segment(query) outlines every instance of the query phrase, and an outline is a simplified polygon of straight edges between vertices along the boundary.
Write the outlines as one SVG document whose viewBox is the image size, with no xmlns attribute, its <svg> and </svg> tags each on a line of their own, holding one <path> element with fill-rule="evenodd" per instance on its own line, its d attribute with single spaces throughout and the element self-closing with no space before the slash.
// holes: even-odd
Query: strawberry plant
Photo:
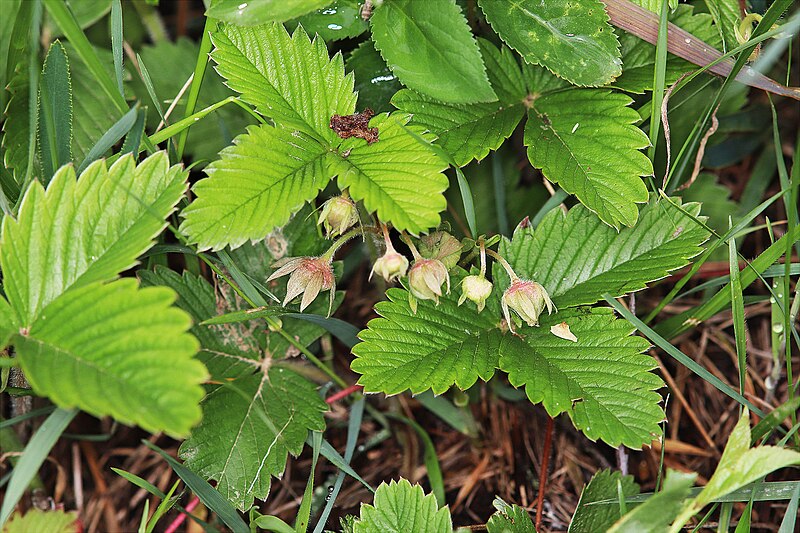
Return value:
<svg viewBox="0 0 800 533">
<path fill-rule="evenodd" d="M 27 489 L 41 489 L 46 457 L 88 424 L 103 424 L 109 441 L 140 428 L 134 449 L 167 468 L 159 484 L 121 467 L 112 470 L 126 489 L 153 496 L 136 514 L 139 531 L 176 531 L 187 518 L 204 530 L 257 531 L 450 532 L 465 526 L 492 532 L 575 531 L 674 531 L 718 517 L 721 532 L 735 515 L 743 532 L 759 516 L 758 501 L 784 501 L 780 531 L 794 528 L 800 487 L 790 466 L 800 464 L 797 430 L 798 188 L 800 172 L 791 43 L 800 28 L 800 14 L 791 2 L 632 0 L 334 0 L 213 0 L 200 7 L 197 39 L 169 39 L 163 24 L 174 7 L 182 34 L 190 3 L 106 0 L 8 0 L 0 29 L 3 124 L 0 181 L 0 361 L 3 407 L 0 446 L 9 466 L 0 518 L 5 530 L 101 528 L 76 502 L 76 515 L 28 504 Z M 544 444 L 536 461 L 540 482 L 525 477 L 518 502 L 496 497 L 477 515 L 455 514 L 471 489 L 448 490 L 432 433 L 411 416 L 413 403 L 468 447 L 510 449 L 499 441 L 533 423 Z M 552 440 L 555 432 L 573 435 L 600 456 L 616 449 L 620 472 L 596 468 L 565 523 L 544 515 Z M 382 476 L 367 451 L 394 437 L 423 443 L 425 475 Z M 718 449 L 673 376 L 675 370 L 727 405 L 721 424 L 731 420 L 725 449 Z M 730 317 L 714 341 L 731 358 L 730 373 L 685 348 L 680 336 Z M 734 168 L 761 153 L 734 202 L 710 170 Z M 634 480 L 627 472 L 627 454 L 641 449 L 661 450 L 653 477 Z M 529 419 L 503 428 L 477 415 L 487 396 L 501 411 L 521 409 Z M 714 460 L 705 478 L 664 458 L 677 447 Z M 709 450 L 686 444 L 665 429 L 686 411 Z M 745 317 L 768 313 L 769 349 L 755 348 Z M 365 493 L 353 506 L 335 509 L 344 484 Z M 96 483 L 105 488 L 94 448 L 80 444 Z M 269 506 L 278 485 L 295 500 L 279 512 Z M 488 452 L 463 486 L 474 487 L 493 460 Z M 773 364 L 763 380 L 752 360 L 769 352 Z M 712 260 L 725 266 L 721 275 L 699 282 Z M 123 527 L 107 512 L 104 528 Z M 32 434 L 30 420 L 48 415 Z M 302 487 L 285 490 L 299 474 Z M 776 470 L 784 481 L 765 481 Z"/>
</svg>

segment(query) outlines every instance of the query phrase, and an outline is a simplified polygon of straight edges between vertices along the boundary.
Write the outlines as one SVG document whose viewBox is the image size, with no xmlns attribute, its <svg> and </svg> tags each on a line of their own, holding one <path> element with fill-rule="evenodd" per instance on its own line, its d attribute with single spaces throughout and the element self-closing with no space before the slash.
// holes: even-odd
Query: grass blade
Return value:
<svg viewBox="0 0 800 533">
<path fill-rule="evenodd" d="M 48 416 L 26 446 L 22 456 L 14 468 L 0 511 L 0 529 L 5 524 L 30 483 L 60 436 L 77 413 L 76 409 L 65 409 L 59 408 Z"/>
<path fill-rule="evenodd" d="M 129 110 L 113 125 L 101 137 L 94 145 L 86 156 L 78 169 L 78 173 L 82 172 L 94 161 L 100 158 L 105 152 L 113 147 L 118 142 L 129 132 L 136 122 L 138 109 L 138 104 Z"/>
<path fill-rule="evenodd" d="M 120 155 L 131 153 L 135 155 L 139 154 L 139 147 L 144 133 L 146 114 L 143 109 L 139 109 L 135 122 L 133 126 L 126 136 L 121 149 Z"/>
<path fill-rule="evenodd" d="M 445 507 L 446 503 L 445 493 L 442 473 L 437 454 L 432 440 L 423 427 L 416 422 L 403 416 L 392 413 L 386 413 L 387 417 L 404 423 L 408 425 L 416 431 L 423 443 L 424 451 L 424 461 L 426 466 L 428 478 L 439 508 Z"/>
<path fill-rule="evenodd" d="M 779 528 L 778 533 L 791 533 L 796 531 L 795 527 L 798 515 L 798 504 L 800 501 L 800 483 L 798 483 L 791 499 L 788 505 L 783 519 Z"/>
<path fill-rule="evenodd" d="M 751 433 L 751 445 L 755 445 L 756 442 L 780 425 L 783 421 L 795 414 L 800 408 L 800 397 L 795 397 L 777 407 L 752 428 Z"/>
<path fill-rule="evenodd" d="M 370 492 L 374 493 L 375 489 L 353 470 L 331 444 L 324 439 L 319 452 L 335 466 L 348 475 L 352 477 L 364 485 Z M 310 437 L 305 442 L 310 445 Z"/>
<path fill-rule="evenodd" d="M 306 533 L 309 524 L 314 488 L 314 477 L 315 470 L 319 456 L 322 439 L 322 432 L 315 432 L 311 434 L 312 448 L 312 464 L 301 504 L 298 510 L 295 528 L 295 533 Z"/>
<path fill-rule="evenodd" d="M 468 225 L 471 233 L 470 237 L 476 237 L 477 235 L 476 219 L 473 196 L 469 184 L 460 168 L 456 167 L 456 175 Z"/>
<path fill-rule="evenodd" d="M 176 473 L 210 510 L 216 513 L 221 520 L 235 533 L 250 533 L 250 529 L 240 516 L 234 507 L 213 487 L 209 483 L 187 468 L 157 446 L 146 440 L 142 440 L 143 444 L 163 457 Z"/>
<path fill-rule="evenodd" d="M 668 5 L 668 0 L 663 0 L 660 15 L 656 48 L 656 60 L 654 68 L 654 80 L 651 103 L 651 112 L 649 130 L 650 146 L 648 149 L 648 157 L 652 160 L 654 159 L 660 130 L 661 120 L 661 109 L 665 91 L 666 81 L 666 70 L 668 43 L 668 16 L 670 11 Z"/>
<path fill-rule="evenodd" d="M 739 391 L 742 396 L 744 395 L 747 364 L 746 357 L 746 333 L 743 295 L 738 264 L 738 255 L 736 247 L 735 236 L 729 240 L 729 253 L 730 285 L 733 323 L 739 374 Z M 730 219 L 728 225 L 732 225 Z"/>
<path fill-rule="evenodd" d="M 114 63 L 116 80 L 120 95 L 124 98 L 123 77 L 123 30 L 122 7 L 120 0 L 113 0 L 111 7 L 111 31 L 112 51 Z"/>
</svg>

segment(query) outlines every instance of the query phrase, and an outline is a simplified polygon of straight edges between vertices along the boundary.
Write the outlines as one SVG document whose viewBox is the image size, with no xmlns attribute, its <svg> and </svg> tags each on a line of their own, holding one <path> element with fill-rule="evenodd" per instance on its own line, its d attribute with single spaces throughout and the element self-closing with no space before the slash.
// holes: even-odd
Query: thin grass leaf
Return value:
<svg viewBox="0 0 800 533">
<path fill-rule="evenodd" d="M 439 508 L 445 507 L 446 501 L 443 477 L 435 447 L 431 438 L 422 426 L 413 420 L 403 416 L 392 413 L 386 413 L 387 417 L 404 423 L 413 428 L 422 441 L 424 450 L 424 462 L 426 466 L 427 474 L 431 487 Z"/>
<path fill-rule="evenodd" d="M 238 323 L 261 318 L 279 316 L 285 314 L 285 309 L 281 307 L 258 307 L 256 308 L 231 312 L 216 316 L 201 322 L 200 325 L 216 325 L 223 324 Z"/>
<path fill-rule="evenodd" d="M 123 155 L 127 153 L 138 154 L 141 141 L 144 133 L 146 118 L 146 113 L 144 109 L 139 109 L 136 120 L 133 126 L 126 136 L 119 154 Z"/>
<path fill-rule="evenodd" d="M 138 108 L 138 104 L 136 104 L 121 117 L 97 142 L 88 153 L 83 161 L 79 166 L 78 173 L 82 172 L 93 162 L 100 158 L 129 132 L 134 126 L 137 120 Z"/>
<path fill-rule="evenodd" d="M 356 446 L 358 438 L 365 405 L 365 399 L 363 396 L 352 404 L 349 411 L 348 430 L 345 449 L 344 460 L 349 464 L 352 459 Z M 332 488 L 327 496 L 325 506 L 321 512 L 313 533 L 322 533 L 342 486 L 345 476 L 345 472 L 339 472 Z"/>
<path fill-rule="evenodd" d="M 713 500 L 718 503 L 729 502 L 747 502 L 752 497 L 755 502 L 770 501 L 781 501 L 790 500 L 798 487 L 800 487 L 800 481 L 790 481 L 786 482 L 766 482 L 755 484 L 750 484 Z M 626 498 L 626 503 L 631 504 L 642 503 L 655 494 L 653 493 L 644 493 L 633 495 Z M 617 499 L 606 498 L 601 500 L 595 501 L 587 504 L 588 506 L 601 505 L 617 505 Z M 689 497 L 696 497 L 703 489 L 703 487 L 693 487 L 689 493 Z"/>
<path fill-rule="evenodd" d="M 199 97 L 201 86 L 209 60 L 209 54 L 211 51 L 211 32 L 217 24 L 216 20 L 207 16 L 205 23 L 194 71 L 191 85 L 187 97 L 186 106 L 184 110 L 184 119 L 190 116 L 194 113 Z M 189 133 L 188 129 L 191 124 L 189 124 L 186 129 L 182 130 L 178 139 L 177 146 L 177 158 L 181 159 L 183 155 Z"/>
<path fill-rule="evenodd" d="M 77 409 L 63 409 L 59 408 L 48 416 L 45 421 L 36 432 L 26 446 L 23 454 L 15 466 L 5 493 L 0 514 L 0 528 L 6 523 L 31 481 L 36 475 L 40 467 L 47 457 L 50 451 L 67 426 L 77 413 Z"/>
<path fill-rule="evenodd" d="M 475 237 L 478 235 L 477 231 L 475 211 L 473 196 L 468 182 L 464 176 L 460 168 L 456 167 L 456 175 L 468 225 L 471 233 L 470 237 Z"/>
<path fill-rule="evenodd" d="M 776 428 L 785 420 L 793 415 L 795 415 L 800 407 L 800 397 L 796 396 L 777 407 L 772 411 L 757 424 L 752 428 L 751 435 L 752 440 L 751 445 L 753 445 L 760 439 Z"/>
<path fill-rule="evenodd" d="M 469 408 L 461 408 L 457 407 L 449 400 L 443 396 L 436 396 L 430 390 L 416 396 L 415 399 L 427 409 L 445 422 L 451 427 L 464 435 L 474 438 L 478 436 L 479 431 L 475 420 Z"/>
<path fill-rule="evenodd" d="M 162 121 L 166 123 L 167 121 L 160 101 L 156 94 L 152 81 L 152 79 L 141 56 L 137 52 L 136 57 L 142 80 L 152 102 Z"/>
<path fill-rule="evenodd" d="M 250 529 L 238 514 L 236 510 L 218 491 L 202 478 L 184 466 L 156 445 L 146 440 L 142 440 L 143 444 L 163 457 L 175 472 L 198 497 L 204 505 L 217 514 L 220 519 L 235 533 L 250 533 Z"/>
<path fill-rule="evenodd" d="M 765 416 L 762 410 L 754 405 L 744 397 L 674 346 L 663 337 L 644 323 L 614 298 L 607 294 L 603 297 L 618 313 L 630 322 L 648 339 L 675 359 L 704 380 L 722 392 L 761 417 Z"/>
<path fill-rule="evenodd" d="M 751 498 L 748 504 L 740 517 L 736 527 L 734 533 L 750 533 L 751 527 L 751 517 L 752 513 L 753 499 Z M 727 528 L 723 530 L 726 532 L 729 530 Z"/>
<path fill-rule="evenodd" d="M 743 297 L 735 238 L 729 239 L 729 254 L 730 284 L 732 312 L 739 377 L 739 391 L 742 396 L 744 395 L 745 382 L 747 367 L 746 352 L 746 331 L 744 311 L 744 302 Z M 732 224 L 729 218 L 729 225 L 733 225 Z"/>
<path fill-rule="evenodd" d="M 360 330 L 351 324 L 340 319 L 308 313 L 286 313 L 286 316 L 303 320 L 322 327 L 342 342 L 346 347 L 351 348 L 359 342 L 357 335 Z"/>
<path fill-rule="evenodd" d="M 669 17 L 668 0 L 663 0 L 661 8 L 656 46 L 656 61 L 654 67 L 649 136 L 650 142 L 650 146 L 648 149 L 648 156 L 652 160 L 655 156 L 661 124 L 661 109 L 665 91 L 668 42 L 668 27 Z"/>
<path fill-rule="evenodd" d="M 298 510 L 295 528 L 295 533 L 306 533 L 309 523 L 314 490 L 314 476 L 322 441 L 322 431 L 312 431 L 311 436 L 312 446 L 312 462 L 309 475 L 306 486 L 300 506 Z"/>
<path fill-rule="evenodd" d="M 796 531 L 795 526 L 798 516 L 798 504 L 800 501 L 800 484 L 798 482 L 790 501 L 788 505 L 782 521 L 779 528 L 778 533 L 791 533 Z"/>
<path fill-rule="evenodd" d="M 271 515 L 265 515 L 259 517 L 250 524 L 262 529 L 276 533 L 295 533 L 295 529 L 279 518 Z"/>
<path fill-rule="evenodd" d="M 120 94 L 124 98 L 123 75 L 123 29 L 122 6 L 120 0 L 113 0 L 111 7 L 111 31 L 112 51 L 114 62 L 114 66 L 117 85 Z"/>
<path fill-rule="evenodd" d="M 174 493 L 180 483 L 180 480 L 174 483 L 170 490 L 162 500 L 154 512 L 152 517 L 148 519 L 146 524 L 145 533 L 152 533 L 159 519 L 175 505 L 178 499 L 177 497 L 173 498 Z M 146 517 L 148 516 L 147 505 L 142 516 Z M 150 502 L 146 499 L 146 505 Z"/>
<path fill-rule="evenodd" d="M 323 439 L 323 441 L 319 452 L 336 467 L 358 481 L 373 494 L 376 490 L 360 476 L 356 473 L 336 450 L 327 440 Z M 306 439 L 306 444 L 311 445 L 310 437 Z"/>
<path fill-rule="evenodd" d="M 57 408 L 54 406 L 49 406 L 36 409 L 28 412 L 8 419 L 0 421 L 0 429 L 13 426 L 23 421 L 53 412 Z"/>
</svg>

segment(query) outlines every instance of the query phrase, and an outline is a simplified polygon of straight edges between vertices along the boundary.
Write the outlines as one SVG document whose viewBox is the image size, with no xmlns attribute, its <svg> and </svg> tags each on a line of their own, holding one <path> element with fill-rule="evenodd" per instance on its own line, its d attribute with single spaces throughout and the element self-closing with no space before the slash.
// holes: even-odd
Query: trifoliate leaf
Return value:
<svg viewBox="0 0 800 533">
<path fill-rule="evenodd" d="M 258 241 L 267 236 L 273 228 L 281 226 L 306 202 L 314 199 L 330 178 L 325 160 L 329 150 L 312 136 L 305 133 L 267 125 L 249 127 L 246 134 L 239 135 L 231 146 L 221 151 L 221 158 L 206 168 L 207 177 L 193 186 L 196 198 L 182 213 L 184 220 L 180 228 L 201 249 L 219 250 L 227 246 L 235 248 L 248 241 Z"/>
<path fill-rule="evenodd" d="M 394 0 L 379 4 L 371 18 L 372 35 L 375 46 L 404 85 L 437 100 L 455 103 L 486 102 L 496 100 L 496 96 L 488 81 L 484 65 L 467 21 L 454 0 Z"/>
<path fill-rule="evenodd" d="M 486 525 L 486 529 L 488 533 L 536 533 L 536 530 L 527 511 L 518 505 L 508 506 L 507 503 L 504 508 L 492 515 Z"/>
<path fill-rule="evenodd" d="M 229 87 L 240 94 L 243 100 L 255 106 L 260 113 L 271 118 L 277 123 L 330 142 L 337 142 L 336 134 L 328 127 L 333 114 L 348 115 L 355 111 L 356 96 L 353 90 L 353 74 L 345 75 L 342 57 L 339 53 L 330 59 L 324 42 L 320 39 L 311 40 L 301 27 L 290 36 L 281 24 L 269 24 L 253 27 L 242 27 L 228 24 L 213 34 L 212 41 L 216 47 L 211 56 L 218 63 L 217 70 L 227 81 Z"/>
<path fill-rule="evenodd" d="M 362 503 L 359 520 L 354 523 L 354 533 L 452 533 L 453 529 L 449 508 L 438 509 L 435 497 L 431 494 L 425 495 L 420 485 L 411 485 L 405 478 L 398 481 L 392 481 L 388 484 L 382 483 L 375 492 L 374 501 L 372 505 Z"/>
<path fill-rule="evenodd" d="M 601 89 L 572 89 L 543 95 L 533 101 L 525 128 L 524 142 L 528 147 L 528 157 L 534 166 L 541 169 L 546 178 L 557 183 L 568 192 L 576 195 L 579 200 L 608 224 L 616 228 L 621 225 L 634 226 L 638 215 L 637 203 L 646 203 L 648 196 L 647 188 L 640 177 L 653 174 L 651 161 L 640 150 L 649 145 L 648 137 L 634 124 L 640 120 L 639 114 L 628 106 L 632 100 L 624 95 Z"/>
<path fill-rule="evenodd" d="M 269 492 L 271 476 L 280 476 L 284 471 L 288 453 L 297 456 L 301 452 L 309 430 L 324 431 L 325 423 L 322 413 L 327 410 L 327 405 L 319 397 L 312 383 L 290 370 L 278 367 L 269 368 L 268 359 L 263 371 L 227 383 L 213 390 L 202 402 L 203 420 L 181 447 L 179 452 L 187 467 L 201 475 L 217 481 L 217 490 L 241 510 L 249 509 L 255 498 L 265 499 Z"/>
<path fill-rule="evenodd" d="M 601 531 L 607 531 L 620 517 L 619 495 L 626 497 L 637 495 L 640 487 L 634 482 L 633 475 L 622 476 L 620 472 L 605 469 L 596 473 L 584 488 L 571 521 L 568 531 L 570 533 L 593 533 Z M 608 501 L 612 502 L 600 504 L 596 502 Z"/>
<path fill-rule="evenodd" d="M 136 258 L 150 247 L 153 239 L 166 225 L 165 220 L 186 190 L 186 172 L 178 167 L 170 167 L 165 152 L 158 152 L 136 166 L 132 156 L 123 156 L 108 169 L 104 160 L 90 164 L 77 181 L 73 166 L 62 167 L 53 178 L 46 192 L 38 182 L 33 182 L 22 201 L 17 219 L 8 216 L 4 217 L 0 239 L 0 262 L 4 276 L 4 290 L 21 326 L 31 326 L 44 307 L 65 291 L 97 281 L 109 280 L 136 264 Z"/>
<path fill-rule="evenodd" d="M 661 397 L 655 390 L 663 386 L 662 380 L 650 371 L 657 366 L 654 359 L 641 353 L 648 348 L 647 340 L 631 335 L 634 329 L 627 321 L 615 319 L 611 308 L 583 308 L 560 311 L 552 315 L 541 315 L 539 328 L 524 327 L 521 331 L 524 341 L 515 336 L 501 349 L 499 368 L 508 373 L 511 385 L 524 386 L 531 403 L 542 403 L 552 418 L 566 411 L 576 427 L 592 440 L 600 439 L 612 446 L 624 445 L 637 449 L 651 442 L 660 432 L 659 424 L 665 417 L 659 404 Z M 549 332 L 550 327 L 565 321 L 579 341 L 574 342 L 556 337 Z"/>
<path fill-rule="evenodd" d="M 18 513 L 13 515 L 3 529 L 3 533 L 29 533 L 36 532 L 59 533 L 78 533 L 83 530 L 78 521 L 77 513 L 72 512 L 68 513 L 63 511 L 56 510 L 52 511 L 43 511 L 35 508 L 31 508 L 23 515 Z"/>
<path fill-rule="evenodd" d="M 423 126 L 438 136 L 437 143 L 452 156 L 458 166 L 463 166 L 475 159 L 480 160 L 487 156 L 491 150 L 495 150 L 511 135 L 524 114 L 522 103 L 506 105 L 497 102 L 465 105 L 442 103 L 418 93 L 406 89 L 397 93 L 392 99 L 392 104 L 402 111 L 413 114 L 413 123 Z"/>
<path fill-rule="evenodd" d="M 94 282 L 72 288 L 48 304 L 28 331 L 17 336 L 15 343 L 21 367 L 35 392 L 47 396 L 59 407 L 77 407 L 96 416 L 110 415 L 123 423 L 136 424 L 151 432 L 164 431 L 176 436 L 185 436 L 200 417 L 199 401 L 204 394 L 200 384 L 206 377 L 206 370 L 200 362 L 192 358 L 197 349 L 197 341 L 186 332 L 191 323 L 189 316 L 172 306 L 175 293 L 165 288 L 138 289 L 136 280 L 127 278 L 104 284 Z"/>
<path fill-rule="evenodd" d="M 515 55 L 508 47 L 503 46 L 499 48 L 486 39 L 479 38 L 478 42 L 480 50 L 487 68 L 487 74 L 490 82 L 497 95 L 500 102 L 507 103 L 520 103 L 527 95 L 527 89 L 525 78 Z"/>
<path fill-rule="evenodd" d="M 138 274 L 144 286 L 165 286 L 173 290 L 178 296 L 176 306 L 191 315 L 194 324 L 190 332 L 201 344 L 197 357 L 207 368 L 212 380 L 220 381 L 239 377 L 252 372 L 260 365 L 259 356 L 253 349 L 258 347 L 254 333 L 249 331 L 247 337 L 236 325 L 210 326 L 200 325 L 200 322 L 218 315 L 219 311 L 213 288 L 206 280 L 199 276 L 186 272 L 181 275 L 165 267 L 157 267 L 154 271 L 140 270 Z"/>
<path fill-rule="evenodd" d="M 383 392 L 387 394 L 397 394 L 409 388 L 415 395 L 431 388 L 435 394 L 442 394 L 455 384 L 463 390 L 473 385 L 479 378 L 486 381 L 493 375 L 498 362 L 498 355 L 507 341 L 499 330 L 491 330 L 499 321 L 499 310 L 491 305 L 480 314 L 473 304 L 457 306 L 460 279 L 452 279 L 451 283 L 455 290 L 440 298 L 438 306 L 429 300 L 419 301 L 416 313 L 411 310 L 408 291 L 394 287 L 386 292 L 388 300 L 377 304 L 374 309 L 382 317 L 371 320 L 358 337 L 363 341 L 352 348 L 356 358 L 351 364 L 351 369 L 363 375 L 358 381 L 369 392 Z"/>
<path fill-rule="evenodd" d="M 610 533 L 660 533 L 669 530 L 669 526 L 680 512 L 683 502 L 688 498 L 697 474 L 669 470 L 666 475 L 663 486 L 660 491 L 649 498 L 642 504 L 626 514 L 607 531 Z"/>
<path fill-rule="evenodd" d="M 207 11 L 208 16 L 241 26 L 252 26 L 272 22 L 283 22 L 323 7 L 328 4 L 331 0 L 294 0 L 290 1 L 282 0 L 265 0 L 244 2 L 240 0 L 217 0 Z"/>
<path fill-rule="evenodd" d="M 634 35 L 622 31 L 620 42 L 622 51 L 623 69 L 622 75 L 615 80 L 614 86 L 630 92 L 642 93 L 653 89 L 654 78 L 653 74 L 656 63 L 656 47 Z M 721 44 L 721 39 L 712 24 L 712 18 L 707 14 L 701 13 L 695 14 L 693 6 L 682 4 L 669 14 L 670 22 L 687 31 L 712 46 L 719 48 Z M 665 82 L 667 86 L 674 84 L 682 74 L 698 67 L 672 54 L 668 54 L 666 67 Z"/>
<path fill-rule="evenodd" d="M 386 63 L 374 46 L 372 40 L 367 40 L 352 51 L 346 62 L 347 69 L 353 72 L 355 79 L 355 89 L 358 94 L 358 108 L 370 108 L 377 113 L 388 111 L 392 109 L 388 102 L 394 94 L 402 88 L 397 76 L 391 71 Z"/>
<path fill-rule="evenodd" d="M 700 205 L 695 203 L 680 204 L 678 199 L 671 199 L 677 205 L 670 205 L 666 200 L 654 200 L 642 210 L 640 221 L 632 228 L 626 228 L 618 232 L 603 223 L 581 206 L 574 207 L 566 214 L 556 208 L 547 214 L 535 230 L 529 228 L 517 229 L 510 243 L 504 240 L 499 251 L 510 263 L 520 277 L 537 281 L 545 287 L 557 308 L 596 303 L 605 292 L 617 296 L 645 288 L 646 283 L 663 278 L 670 272 L 687 264 L 689 259 L 701 251 L 700 245 L 707 239 L 708 233 L 701 225 L 677 208 L 681 207 L 696 218 L 699 214 Z M 496 269 L 496 275 L 503 277 L 501 269 Z"/>
<path fill-rule="evenodd" d="M 339 149 L 339 157 L 329 157 L 331 171 L 338 174 L 339 188 L 348 188 L 353 200 L 363 200 L 365 207 L 371 212 L 376 212 L 382 222 L 391 222 L 395 228 L 416 234 L 438 225 L 440 221 L 439 213 L 445 209 L 446 203 L 443 193 L 448 186 L 448 178 L 441 172 L 448 166 L 428 146 L 420 128 L 407 126 L 410 116 L 399 113 L 389 115 L 382 114 L 371 120 L 370 127 L 378 127 L 380 140 L 369 145 L 362 139 L 352 138 L 344 140 Z"/>
<path fill-rule="evenodd" d="M 608 84 L 621 73 L 621 65 L 618 41 L 610 25 L 603 3 L 599 0 L 579 0 L 567 2 L 526 0 L 511 2 L 504 0 L 479 0 L 479 5 L 492 27 L 509 46 L 519 52 L 527 63 L 542 65 L 557 75 L 578 86 L 596 86 Z"/>
</svg>

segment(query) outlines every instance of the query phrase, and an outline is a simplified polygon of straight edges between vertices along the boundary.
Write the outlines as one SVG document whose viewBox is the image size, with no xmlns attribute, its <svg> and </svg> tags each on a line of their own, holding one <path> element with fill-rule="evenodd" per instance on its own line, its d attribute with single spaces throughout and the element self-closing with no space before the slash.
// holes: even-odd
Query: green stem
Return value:
<svg viewBox="0 0 800 533">
<path fill-rule="evenodd" d="M 496 252 L 488 248 L 484 250 L 492 257 L 502 265 L 508 274 L 511 279 L 512 284 L 520 279 L 516 274 L 508 262 L 501 256 Z"/>
<path fill-rule="evenodd" d="M 409 248 L 415 261 L 418 261 L 423 259 L 410 237 L 406 233 L 402 233 L 400 237 L 401 239 Z"/>
<path fill-rule="evenodd" d="M 380 230 L 372 226 L 367 226 L 365 227 L 355 228 L 345 233 L 334 242 L 329 249 L 320 256 L 320 258 L 330 262 L 332 261 L 335 254 L 343 245 L 351 239 L 366 232 L 370 232 L 380 234 Z"/>
</svg>

